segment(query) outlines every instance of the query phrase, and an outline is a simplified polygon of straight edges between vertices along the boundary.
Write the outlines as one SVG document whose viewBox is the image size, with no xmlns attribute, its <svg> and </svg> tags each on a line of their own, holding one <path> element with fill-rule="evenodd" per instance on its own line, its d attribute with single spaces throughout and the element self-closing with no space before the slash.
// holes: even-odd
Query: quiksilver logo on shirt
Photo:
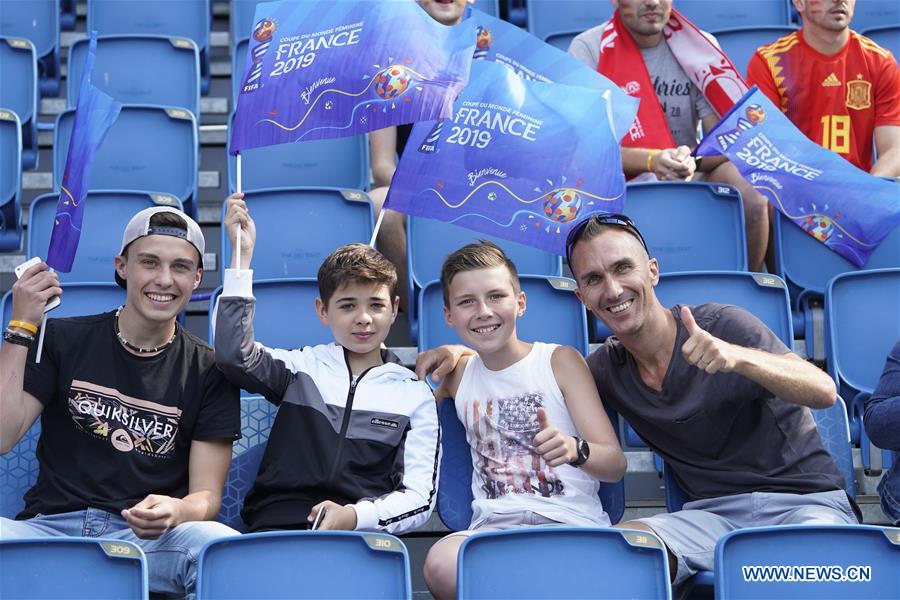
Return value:
<svg viewBox="0 0 900 600">
<path fill-rule="evenodd" d="M 375 417 L 371 419 L 370 424 L 394 429 L 399 429 L 399 423 L 397 422 Z"/>
</svg>

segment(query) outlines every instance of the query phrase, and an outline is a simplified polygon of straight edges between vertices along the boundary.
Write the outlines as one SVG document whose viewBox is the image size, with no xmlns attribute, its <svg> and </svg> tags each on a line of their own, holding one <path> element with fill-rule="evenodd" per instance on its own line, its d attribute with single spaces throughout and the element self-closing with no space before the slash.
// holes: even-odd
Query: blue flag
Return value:
<svg viewBox="0 0 900 600">
<path fill-rule="evenodd" d="M 725 155 L 734 163 L 744 177 L 780 211 L 794 223 L 826 246 L 859 267 L 863 267 L 876 247 L 900 222 L 900 204 L 897 184 L 869 175 L 834 153 L 813 142 L 795 127 L 781 111 L 772 104 L 764 94 L 755 87 L 748 91 L 705 137 L 695 151 L 698 156 Z"/>
<path fill-rule="evenodd" d="M 442 220 L 563 255 L 567 232 L 577 221 L 594 212 L 621 212 L 624 203 L 625 183 L 617 140 L 614 133 L 608 91 L 522 80 L 510 69 L 488 61 L 475 61 L 470 83 L 455 105 L 452 118 L 434 123 L 416 123 L 391 184 L 385 206 L 405 213 Z"/>
<path fill-rule="evenodd" d="M 474 25 L 464 23 L 451 28 L 435 22 L 414 0 L 386 1 L 345 0 L 332 2 L 312 1 L 285 1 L 258 4 L 237 104 L 230 153 L 236 154 L 245 149 L 291 142 L 348 136 L 395 125 L 450 116 L 453 101 L 467 83 L 475 40 Z"/>
<path fill-rule="evenodd" d="M 470 9 L 469 20 L 476 24 L 476 46 L 473 58 L 477 60 L 487 60 L 507 66 L 523 79 L 551 83 L 558 83 L 610 91 L 610 99 L 613 115 L 613 123 L 616 139 L 621 140 L 634 121 L 640 100 L 625 93 L 613 82 L 598 72 L 587 67 L 572 56 L 540 40 L 519 27 L 475 9 Z"/>
<path fill-rule="evenodd" d="M 69 143 L 66 164 L 62 179 L 59 199 L 46 262 L 50 267 L 60 272 L 70 272 L 80 238 L 83 218 L 83 203 L 88 192 L 91 166 L 95 155 L 120 112 L 122 104 L 92 85 L 91 79 L 97 44 L 97 31 L 92 31 L 78 95 L 74 122 Z"/>
</svg>

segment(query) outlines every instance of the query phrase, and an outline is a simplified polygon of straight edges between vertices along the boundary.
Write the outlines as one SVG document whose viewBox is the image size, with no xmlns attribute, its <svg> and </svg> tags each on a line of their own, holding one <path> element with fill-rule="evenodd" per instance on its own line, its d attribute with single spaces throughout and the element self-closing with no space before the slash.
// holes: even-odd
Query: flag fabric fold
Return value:
<svg viewBox="0 0 900 600">
<path fill-rule="evenodd" d="M 230 151 L 234 155 L 245 149 L 292 142 L 349 136 L 390 126 L 450 116 L 453 100 L 467 84 L 475 40 L 474 25 L 465 23 L 450 28 L 436 22 L 414 1 L 375 2 L 363 0 L 344 0 L 339 2 L 285 1 L 258 4 L 236 108 Z"/>
<path fill-rule="evenodd" d="M 77 101 L 74 122 L 68 147 L 66 164 L 60 187 L 60 193 L 46 261 L 49 266 L 59 272 L 71 272 L 82 228 L 84 204 L 89 188 L 90 171 L 94 157 L 120 112 L 122 104 L 94 86 L 91 80 L 97 45 L 97 31 L 91 34 Z"/>
<path fill-rule="evenodd" d="M 474 59 L 496 62 L 509 68 L 524 80 L 579 86 L 605 91 L 610 89 L 610 103 L 612 108 L 616 139 L 623 137 L 637 114 L 639 101 L 626 93 L 615 83 L 598 72 L 587 67 L 571 55 L 543 42 L 519 27 L 475 9 L 471 9 L 468 19 L 476 25 L 476 43 Z"/>
<path fill-rule="evenodd" d="M 524 80 L 508 68 L 488 61 L 474 61 L 470 83 L 455 104 L 451 119 L 415 125 L 390 187 L 385 207 L 407 213 L 441 220 L 563 255 L 566 235 L 576 222 L 595 212 L 621 212 L 624 203 L 625 183 L 615 130 L 624 123 L 613 124 L 610 91 Z"/>
<path fill-rule="evenodd" d="M 732 161 L 744 177 L 784 215 L 814 238 L 858 267 L 863 267 L 877 246 L 900 222 L 900 188 L 896 183 L 869 175 L 836 154 L 811 141 L 755 87 L 748 91 L 705 137 L 695 151 L 697 156 L 725 155 Z"/>
</svg>

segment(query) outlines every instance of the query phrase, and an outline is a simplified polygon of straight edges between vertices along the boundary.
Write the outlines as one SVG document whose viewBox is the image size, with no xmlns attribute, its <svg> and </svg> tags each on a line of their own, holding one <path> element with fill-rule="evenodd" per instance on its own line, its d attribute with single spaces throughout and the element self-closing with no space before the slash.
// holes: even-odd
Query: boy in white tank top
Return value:
<svg viewBox="0 0 900 600">
<path fill-rule="evenodd" d="M 465 427 L 473 461 L 473 520 L 468 531 L 453 533 L 436 543 L 427 556 L 424 574 L 429 589 L 436 598 L 455 598 L 457 552 L 466 536 L 478 530 L 544 525 L 610 526 L 610 522 L 597 496 L 599 481 L 616 482 L 625 474 L 626 460 L 604 410 L 585 360 L 575 348 L 551 344 L 523 342 L 516 337 L 516 319 L 525 313 L 526 299 L 520 288 L 516 268 L 497 245 L 484 241 L 461 248 L 446 258 L 441 275 L 446 321 L 476 354 L 464 356 L 435 392 L 437 399 L 454 397 L 458 416 Z"/>
</svg>

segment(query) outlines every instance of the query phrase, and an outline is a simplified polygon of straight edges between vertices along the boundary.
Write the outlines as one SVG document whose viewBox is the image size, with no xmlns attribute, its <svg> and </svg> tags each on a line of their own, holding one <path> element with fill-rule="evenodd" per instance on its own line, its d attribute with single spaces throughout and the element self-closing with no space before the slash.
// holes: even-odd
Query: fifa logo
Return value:
<svg viewBox="0 0 900 600">
<path fill-rule="evenodd" d="M 735 128 L 722 134 L 715 136 L 720 148 L 724 151 L 731 147 L 737 140 L 740 133 L 748 130 L 764 121 L 766 117 L 765 111 L 761 105 L 755 104 L 751 104 L 745 110 L 745 118 L 741 116 L 738 120 Z"/>
<path fill-rule="evenodd" d="M 252 66 L 244 83 L 241 87 L 241 94 L 248 93 L 259 88 L 259 80 L 262 73 L 263 59 L 268 50 L 277 27 L 275 21 L 270 18 L 264 18 L 259 21 L 254 28 L 252 35 L 252 39 L 258 44 L 251 49 L 251 56 Z"/>
<path fill-rule="evenodd" d="M 443 119 L 439 119 L 432 128 L 418 148 L 418 152 L 429 154 L 436 152 L 438 142 L 442 132 L 443 124 Z"/>
</svg>

